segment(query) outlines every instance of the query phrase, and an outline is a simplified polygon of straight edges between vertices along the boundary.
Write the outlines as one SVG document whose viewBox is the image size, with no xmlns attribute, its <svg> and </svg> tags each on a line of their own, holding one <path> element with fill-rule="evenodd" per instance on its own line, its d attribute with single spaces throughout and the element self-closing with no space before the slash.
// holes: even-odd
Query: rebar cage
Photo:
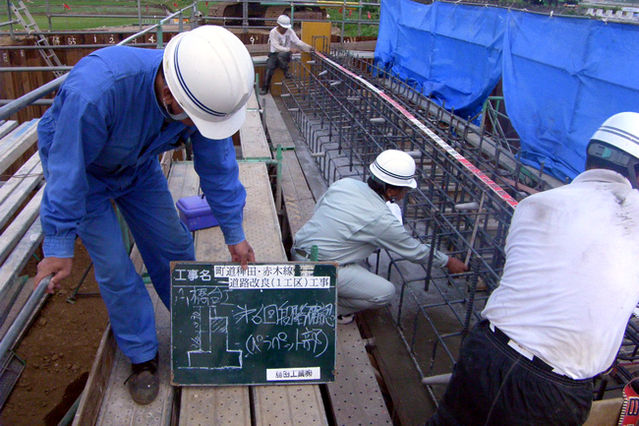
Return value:
<svg viewBox="0 0 639 426">
<path fill-rule="evenodd" d="M 462 338 L 479 318 L 490 291 L 498 285 L 505 259 L 504 246 L 509 224 L 518 199 L 551 186 L 541 173 L 525 167 L 518 158 L 517 146 L 510 140 L 499 140 L 469 120 L 458 117 L 386 71 L 341 49 L 332 49 L 330 54 L 314 53 L 311 60 L 292 62 L 293 78 L 282 81 L 282 100 L 315 159 L 327 184 L 346 177 L 366 180 L 369 175 L 368 166 L 382 150 L 393 148 L 408 152 L 416 160 L 418 188 L 410 192 L 403 202 L 404 224 L 414 237 L 431 246 L 429 262 L 423 265 L 414 265 L 385 250 L 379 253 L 374 265 L 377 272 L 398 285 L 400 290 L 389 311 L 421 377 L 435 376 L 451 372 Z M 623 366 L 636 360 L 638 337 L 635 317 L 630 323 L 615 370 L 620 376 L 632 374 Z M 435 248 L 457 257 L 469 265 L 469 272 L 453 275 L 432 266 Z M 439 398 L 444 386 L 426 385 L 435 402 Z M 601 399 L 609 381 L 602 380 L 596 396 Z"/>
</svg>

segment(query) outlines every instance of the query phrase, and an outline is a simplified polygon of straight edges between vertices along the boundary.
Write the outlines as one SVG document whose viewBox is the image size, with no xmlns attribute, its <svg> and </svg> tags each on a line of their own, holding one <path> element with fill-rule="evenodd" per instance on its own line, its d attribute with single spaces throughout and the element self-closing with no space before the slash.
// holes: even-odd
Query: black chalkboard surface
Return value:
<svg viewBox="0 0 639 426">
<path fill-rule="evenodd" d="M 245 272 L 236 264 L 215 264 L 200 262 L 171 262 L 171 349 L 172 383 L 176 385 L 222 385 L 323 383 L 334 380 L 335 356 L 336 282 L 336 265 L 331 263 L 311 263 L 251 264 Z"/>
</svg>

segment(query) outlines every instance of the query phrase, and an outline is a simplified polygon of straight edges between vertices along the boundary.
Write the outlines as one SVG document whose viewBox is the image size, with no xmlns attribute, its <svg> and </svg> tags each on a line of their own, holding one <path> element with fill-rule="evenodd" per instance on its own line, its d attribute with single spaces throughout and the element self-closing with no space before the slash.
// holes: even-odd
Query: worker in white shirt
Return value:
<svg viewBox="0 0 639 426">
<path fill-rule="evenodd" d="M 430 256 L 431 247 L 412 237 L 396 216 L 397 204 L 412 189 L 416 188 L 415 171 L 415 161 L 408 153 L 397 150 L 386 150 L 379 154 L 374 162 L 369 167 L 371 174 L 367 182 L 350 178 L 342 179 L 333 183 L 317 203 L 312 218 L 296 233 L 292 253 L 293 259 L 299 261 L 309 260 L 312 247 L 318 246 L 318 261 L 333 261 L 339 264 L 337 281 L 338 303 L 338 322 L 344 324 L 353 321 L 353 313 L 366 309 L 382 307 L 390 303 L 395 293 L 395 285 L 384 278 L 366 269 L 361 263 L 379 248 L 385 248 L 415 263 L 427 263 Z M 451 273 L 462 273 L 468 269 L 462 261 L 435 249 L 433 265 L 447 270 Z"/>
<path fill-rule="evenodd" d="M 593 396 L 592 378 L 610 367 L 620 347 L 628 321 L 639 300 L 639 191 L 639 113 L 623 112 L 612 116 L 592 135 L 586 150 L 586 170 L 567 185 L 527 197 L 516 207 L 505 245 L 506 260 L 500 284 L 490 296 L 482 313 L 483 320 L 466 336 L 446 392 L 430 425 L 506 424 L 511 425 L 582 425 L 587 418 Z"/>
<path fill-rule="evenodd" d="M 288 69 L 292 53 L 297 53 L 301 50 L 308 52 L 314 51 L 313 47 L 300 40 L 292 28 L 291 22 L 289 17 L 285 15 L 280 15 L 277 19 L 277 26 L 272 29 L 269 34 L 269 53 L 264 81 L 261 90 L 261 94 L 268 93 L 272 76 L 275 71 L 279 66 L 284 72 L 286 77 L 289 78 Z"/>
</svg>

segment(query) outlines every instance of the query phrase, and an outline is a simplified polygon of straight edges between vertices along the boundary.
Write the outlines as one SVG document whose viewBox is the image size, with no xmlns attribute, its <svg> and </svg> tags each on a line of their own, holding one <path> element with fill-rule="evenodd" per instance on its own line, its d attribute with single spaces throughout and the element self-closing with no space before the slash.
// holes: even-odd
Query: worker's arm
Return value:
<svg viewBox="0 0 639 426">
<path fill-rule="evenodd" d="M 366 227 L 366 232 L 376 239 L 377 244 L 382 247 L 398 254 L 403 258 L 416 263 L 427 263 L 431 247 L 427 244 L 423 244 L 408 233 L 404 227 L 393 215 L 390 210 L 373 223 Z M 466 265 L 454 257 L 450 257 L 435 248 L 433 264 L 438 267 L 442 268 L 446 267 L 451 273 L 459 273 L 466 270 Z"/>
<path fill-rule="evenodd" d="M 206 139 L 197 132 L 191 136 L 194 155 L 194 167 L 200 178 L 200 184 L 215 217 L 219 223 L 233 261 L 240 262 L 244 267 L 249 262 L 255 262 L 254 251 L 246 240 L 242 224 L 243 216 L 243 209 L 246 199 L 246 192 L 239 179 L 239 168 L 235 156 L 235 151 L 231 137 L 221 140 L 214 140 Z"/>
<path fill-rule="evenodd" d="M 299 38 L 293 30 L 290 30 L 291 36 L 291 43 L 300 49 L 306 52 L 311 52 L 313 49 L 314 51 L 313 47 L 306 43 L 300 40 Z"/>
<path fill-rule="evenodd" d="M 88 191 L 88 181 L 86 171 L 86 165 L 95 158 L 104 146 L 108 137 L 105 114 L 101 107 L 83 98 L 81 93 L 62 90 L 56 104 L 51 108 L 59 108 L 55 123 L 50 116 L 46 116 L 39 124 L 39 151 L 47 184 L 45 188 L 40 210 L 41 221 L 44 235 L 43 250 L 45 258 L 39 264 L 35 283 L 36 287 L 42 278 L 50 274 L 54 275 L 49 286 L 49 292 L 58 287 L 60 282 L 70 274 L 76 236 L 77 225 L 86 213 L 86 199 Z"/>
</svg>

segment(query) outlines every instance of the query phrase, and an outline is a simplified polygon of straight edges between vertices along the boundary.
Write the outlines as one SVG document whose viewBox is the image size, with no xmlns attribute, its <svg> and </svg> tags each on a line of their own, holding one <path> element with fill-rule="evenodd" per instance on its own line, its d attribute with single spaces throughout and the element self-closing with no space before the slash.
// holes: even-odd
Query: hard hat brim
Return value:
<svg viewBox="0 0 639 426">
<path fill-rule="evenodd" d="M 279 23 L 277 25 L 286 29 L 291 29 L 292 27 L 292 25 L 290 24 L 286 25 L 283 25 Z"/>
<path fill-rule="evenodd" d="M 236 111 L 222 117 L 201 114 L 205 117 L 200 117 L 191 105 L 185 102 L 184 96 L 180 97 L 179 95 L 183 90 L 179 84 L 174 62 L 167 58 L 173 58 L 180 41 L 187 33 L 185 32 L 175 36 L 170 40 L 165 49 L 163 60 L 165 81 L 174 98 L 192 121 L 200 133 L 205 137 L 211 139 L 224 139 L 231 136 L 240 129 L 246 118 L 246 103 Z M 252 91 L 252 87 L 249 93 L 248 97 Z"/>
<path fill-rule="evenodd" d="M 399 179 L 388 175 L 379 168 L 374 162 L 369 165 L 369 169 L 374 176 L 381 181 L 394 186 L 401 187 L 407 187 L 413 189 L 417 188 L 417 184 L 415 179 L 411 177 L 410 179 Z"/>
<path fill-rule="evenodd" d="M 205 137 L 211 139 L 224 139 L 229 137 L 236 133 L 240 129 L 244 122 L 246 117 L 246 105 L 234 113 L 219 121 L 210 121 L 201 119 L 197 117 L 189 117 L 194 123 L 199 132 Z"/>
</svg>

